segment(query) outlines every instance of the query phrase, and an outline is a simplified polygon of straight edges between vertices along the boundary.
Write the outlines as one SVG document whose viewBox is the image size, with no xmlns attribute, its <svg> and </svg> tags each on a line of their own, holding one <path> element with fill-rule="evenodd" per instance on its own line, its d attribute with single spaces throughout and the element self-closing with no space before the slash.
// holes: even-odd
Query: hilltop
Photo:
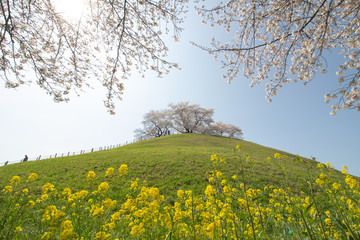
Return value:
<svg viewBox="0 0 360 240">
<path fill-rule="evenodd" d="M 192 134 L 184 134 L 162 137 L 140 142 L 110 150 L 74 156 L 8 165 L 0 168 L 0 239 L 175 239 L 359 239 L 360 235 L 358 225 L 360 218 L 358 212 L 360 200 L 360 183 L 343 169 L 342 173 L 315 161 L 255 144 L 247 141 L 215 136 Z"/>
<path fill-rule="evenodd" d="M 246 166 L 244 174 L 247 183 L 258 188 L 272 185 L 276 187 L 282 187 L 285 180 L 293 189 L 297 189 L 302 178 L 318 177 L 319 171 L 316 167 L 317 162 L 309 159 L 302 159 L 292 154 L 246 141 L 224 137 L 195 134 L 180 134 L 162 137 L 135 143 L 109 150 L 74 156 L 20 163 L 0 167 L 0 187 L 6 184 L 11 177 L 15 175 L 26 178 L 29 173 L 34 172 L 38 174 L 40 185 L 51 181 L 60 192 L 66 187 L 70 187 L 74 189 L 83 189 L 88 171 L 93 171 L 100 176 L 104 175 L 107 168 L 112 167 L 116 169 L 123 164 L 128 165 L 129 169 L 127 180 L 134 180 L 138 178 L 146 181 L 151 186 L 158 187 L 163 194 L 172 196 L 179 189 L 187 190 L 192 188 L 198 195 L 208 183 L 206 172 L 213 170 L 210 157 L 213 153 L 226 159 L 226 164 L 222 164 L 220 170 L 229 177 L 240 174 L 240 166 L 245 163 L 247 154 L 250 160 Z M 289 157 L 280 161 L 270 163 L 267 159 L 269 157 L 273 158 L 275 152 Z M 241 154 L 234 154 L 233 150 L 237 145 L 242 145 Z M 125 181 L 116 183 L 118 188 L 128 187 Z M 281 165 L 285 168 L 285 172 Z"/>
</svg>

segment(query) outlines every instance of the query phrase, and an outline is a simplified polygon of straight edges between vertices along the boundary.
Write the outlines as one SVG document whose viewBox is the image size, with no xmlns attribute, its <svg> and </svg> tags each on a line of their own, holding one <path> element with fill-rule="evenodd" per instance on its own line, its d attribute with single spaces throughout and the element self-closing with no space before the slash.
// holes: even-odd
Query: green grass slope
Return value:
<svg viewBox="0 0 360 240">
<path fill-rule="evenodd" d="M 247 183 L 254 187 L 261 188 L 272 185 L 276 187 L 283 187 L 285 180 L 292 188 L 297 189 L 302 178 L 315 177 L 319 176 L 319 171 L 316 167 L 317 162 L 305 158 L 300 162 L 294 155 L 246 141 L 217 136 L 213 136 L 194 134 L 182 134 L 163 137 L 135 143 L 110 150 L 91 153 L 81 155 L 13 164 L 6 166 L 0 167 L 0 188 L 6 186 L 11 177 L 17 175 L 24 179 L 32 172 L 38 173 L 39 178 L 36 183 L 40 191 L 42 185 L 50 182 L 60 191 L 67 187 L 82 190 L 86 182 L 86 176 L 89 171 L 94 171 L 99 178 L 95 185 L 103 181 L 106 169 L 110 167 L 117 169 L 123 164 L 128 164 L 129 172 L 125 178 L 115 180 L 111 183 L 118 189 L 129 187 L 130 181 L 135 179 L 146 180 L 149 186 L 158 187 L 161 193 L 172 198 L 179 189 L 187 190 L 191 189 L 199 195 L 208 183 L 207 171 L 214 170 L 209 156 L 215 154 L 226 159 L 226 163 L 221 165 L 219 170 L 228 176 L 240 175 L 241 166 L 246 164 L 244 175 Z M 288 158 L 276 161 L 268 161 L 267 157 L 273 157 L 275 153 L 286 154 Z M 242 145 L 242 150 L 240 154 L 232 151 L 238 145 Z M 246 161 L 246 152 L 251 159 Z"/>
</svg>

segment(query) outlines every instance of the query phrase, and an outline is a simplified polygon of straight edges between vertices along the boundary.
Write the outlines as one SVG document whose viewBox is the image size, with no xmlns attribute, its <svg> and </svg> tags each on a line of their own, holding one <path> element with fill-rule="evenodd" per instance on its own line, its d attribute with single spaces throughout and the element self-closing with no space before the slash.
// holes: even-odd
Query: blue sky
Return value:
<svg viewBox="0 0 360 240">
<path fill-rule="evenodd" d="M 158 79 L 155 73 L 147 73 L 144 79 L 134 72 L 131 78 L 125 82 L 125 92 L 122 101 L 117 101 L 116 116 L 109 115 L 103 105 L 103 101 L 106 91 L 100 86 L 85 90 L 80 97 L 74 96 L 69 103 L 54 103 L 50 97 L 34 84 L 30 86 L 24 86 L 16 90 L 10 90 L 0 86 L 0 166 L 6 161 L 16 161 L 22 159 L 26 153 L 31 158 L 44 155 L 89 149 L 96 147 L 123 143 L 133 140 L 133 131 L 141 126 L 142 117 L 147 111 L 165 109 L 170 102 L 188 101 L 215 110 L 214 120 L 235 124 L 242 128 L 246 140 L 306 157 L 314 157 L 321 162 L 330 162 L 339 170 L 344 164 L 349 167 L 350 173 L 360 176 L 360 158 L 358 152 L 360 129 L 360 112 L 343 110 L 334 116 L 329 115 L 331 105 L 324 102 L 324 94 L 338 87 L 336 80 L 337 62 L 343 58 L 332 52 L 328 58 L 329 70 L 327 74 L 319 74 L 306 88 L 300 84 L 291 84 L 285 85 L 271 103 L 266 101 L 264 84 L 249 89 L 250 80 L 240 76 L 229 85 L 222 77 L 224 71 L 219 68 L 220 64 L 210 55 L 202 50 L 191 45 L 189 41 L 194 41 L 207 46 L 214 35 L 226 38 L 223 32 L 202 24 L 200 18 L 191 11 L 186 20 L 180 42 L 169 41 L 169 60 L 179 63 L 182 70 L 173 70 L 169 75 Z"/>
</svg>

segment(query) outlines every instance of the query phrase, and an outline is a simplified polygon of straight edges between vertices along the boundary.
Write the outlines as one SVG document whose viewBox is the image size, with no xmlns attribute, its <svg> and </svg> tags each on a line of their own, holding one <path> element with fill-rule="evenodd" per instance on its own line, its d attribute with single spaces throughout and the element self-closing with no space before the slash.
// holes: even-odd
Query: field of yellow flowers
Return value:
<svg viewBox="0 0 360 240">
<path fill-rule="evenodd" d="M 286 166 L 289 156 L 277 154 L 266 159 L 269 165 L 280 168 L 283 174 L 285 185 L 281 188 L 266 186 L 254 189 L 245 181 L 248 167 L 252 164 L 251 157 L 241 152 L 241 146 L 234 148 L 234 154 L 239 158 L 240 174 L 229 177 L 220 168 L 227 164 L 227 160 L 214 154 L 209 157 L 213 167 L 207 173 L 208 183 L 202 194 L 196 196 L 192 190 L 177 190 L 175 201 L 169 201 L 157 188 L 149 186 L 146 182 L 135 179 L 127 181 L 128 186 L 121 199 L 110 199 L 112 187 L 119 179 L 124 179 L 132 167 L 124 164 L 115 169 L 110 167 L 104 172 L 89 171 L 84 178 L 87 188 L 76 192 L 69 188 L 58 189 L 51 182 L 36 188 L 37 173 L 30 173 L 26 179 L 22 179 L 18 176 L 13 176 L 1 190 L 0 197 L 0 239 L 205 239 L 360 239 L 359 182 L 349 175 L 345 166 L 342 171 L 343 179 L 333 178 L 334 170 L 330 164 L 317 164 L 321 174 L 313 178 L 304 179 L 299 192 L 286 186 L 287 171 Z M 101 184 L 95 184 L 96 180 L 100 180 Z"/>
</svg>

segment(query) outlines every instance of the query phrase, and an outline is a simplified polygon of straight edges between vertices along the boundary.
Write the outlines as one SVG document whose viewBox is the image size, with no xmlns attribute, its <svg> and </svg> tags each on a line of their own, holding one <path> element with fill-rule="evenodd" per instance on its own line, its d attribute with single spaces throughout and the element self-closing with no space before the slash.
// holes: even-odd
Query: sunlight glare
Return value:
<svg viewBox="0 0 360 240">
<path fill-rule="evenodd" d="M 87 0 L 54 0 L 55 10 L 66 18 L 68 18 L 72 20 L 79 20 L 81 17 L 85 9 L 85 1 Z"/>
</svg>

